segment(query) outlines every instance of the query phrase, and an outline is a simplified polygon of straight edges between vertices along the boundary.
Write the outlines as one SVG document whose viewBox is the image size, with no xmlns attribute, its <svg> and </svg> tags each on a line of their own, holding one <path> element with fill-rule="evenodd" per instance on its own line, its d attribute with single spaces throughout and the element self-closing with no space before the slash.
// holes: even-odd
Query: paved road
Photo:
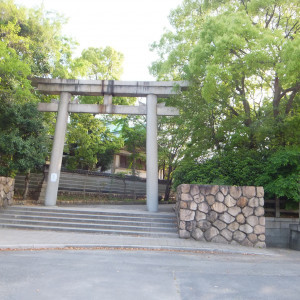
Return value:
<svg viewBox="0 0 300 300">
<path fill-rule="evenodd" d="M 0 300 L 15 299 L 19 300 L 50 299 L 78 299 L 82 300 L 97 299 L 145 299 L 173 299 L 264 299 L 299 299 L 300 291 L 300 257 L 299 252 L 291 251 L 284 251 L 271 255 L 261 255 L 223 254 L 199 252 L 158 251 L 124 250 L 51 250 L 35 251 L 25 250 L 0 252 Z"/>
</svg>

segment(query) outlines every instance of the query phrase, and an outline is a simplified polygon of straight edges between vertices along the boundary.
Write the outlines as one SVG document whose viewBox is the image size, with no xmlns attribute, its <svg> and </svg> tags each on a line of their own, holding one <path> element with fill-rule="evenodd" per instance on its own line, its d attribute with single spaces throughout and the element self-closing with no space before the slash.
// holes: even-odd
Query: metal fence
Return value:
<svg viewBox="0 0 300 300">
<path fill-rule="evenodd" d="M 123 197 L 126 195 L 135 198 L 139 198 L 146 197 L 146 180 L 138 177 L 124 175 L 100 173 L 83 171 L 76 171 L 72 172 L 64 170 L 61 173 L 59 185 L 59 192 L 76 192 L 80 193 L 117 194 Z M 41 191 L 41 187 L 44 176 L 43 174 L 31 174 L 29 188 L 31 195 L 37 194 Z M 21 193 L 24 189 L 25 179 L 25 175 L 17 175 L 15 179 L 15 190 Z M 166 185 L 164 181 L 160 180 L 158 184 L 159 194 L 160 196 L 164 195 Z"/>
<path fill-rule="evenodd" d="M 34 199 L 38 199 L 41 190 L 42 182 L 43 184 L 44 174 L 42 173 L 32 173 L 31 175 L 30 173 L 29 190 L 29 194 L 30 198 Z M 25 186 L 25 176 L 23 175 L 17 175 L 15 178 L 15 194 L 23 194 L 23 193 Z"/>
<path fill-rule="evenodd" d="M 83 195 L 91 193 L 96 194 L 104 194 L 108 195 L 113 194 L 122 197 L 128 197 L 133 199 L 146 197 L 146 180 L 141 178 L 132 176 L 83 171 L 83 170 L 72 171 L 62 170 L 59 185 L 59 192 L 76 192 Z M 289 210 L 285 209 L 285 201 L 279 200 L 265 199 L 265 212 L 270 216 L 278 217 L 282 216 L 283 217 L 287 215 L 298 217 L 299 215 L 299 210 Z M 38 199 L 40 194 L 44 177 L 44 173 L 33 173 L 30 177 L 29 189 L 31 198 Z M 25 179 L 25 175 L 17 175 L 15 179 L 15 189 L 18 193 L 22 193 L 24 189 Z M 164 195 L 166 185 L 164 181 L 160 180 L 158 185 L 160 197 Z"/>
<path fill-rule="evenodd" d="M 278 199 L 265 199 L 265 212 L 270 216 L 278 218 L 287 216 L 300 217 L 300 210 L 298 209 L 293 209 L 295 210 L 290 209 L 286 209 L 286 202 L 282 200 Z"/>
</svg>

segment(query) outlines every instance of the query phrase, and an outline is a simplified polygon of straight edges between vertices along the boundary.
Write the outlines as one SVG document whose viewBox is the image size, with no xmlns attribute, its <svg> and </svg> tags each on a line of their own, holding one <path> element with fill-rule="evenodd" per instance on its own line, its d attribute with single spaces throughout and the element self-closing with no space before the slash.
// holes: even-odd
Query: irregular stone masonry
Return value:
<svg viewBox="0 0 300 300">
<path fill-rule="evenodd" d="M 14 189 L 14 179 L 9 177 L 0 177 L 0 208 L 5 206 L 10 205 L 13 203 Z"/>
<path fill-rule="evenodd" d="M 177 189 L 177 196 L 176 209 L 178 224 L 180 238 L 194 238 L 195 240 L 231 244 L 239 244 L 247 246 L 262 248 L 266 247 L 265 240 L 264 194 L 263 187 L 245 186 L 230 186 L 182 184 Z"/>
</svg>

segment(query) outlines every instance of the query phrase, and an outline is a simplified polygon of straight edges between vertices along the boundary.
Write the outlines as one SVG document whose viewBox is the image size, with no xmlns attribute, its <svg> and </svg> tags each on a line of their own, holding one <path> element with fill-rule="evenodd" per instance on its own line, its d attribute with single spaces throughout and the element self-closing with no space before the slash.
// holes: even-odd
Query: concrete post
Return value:
<svg viewBox="0 0 300 300">
<path fill-rule="evenodd" d="M 146 181 L 147 193 L 147 205 L 148 211 L 153 212 L 157 212 L 158 208 L 158 170 L 157 135 L 157 95 L 151 94 L 147 96 L 147 127 L 146 150 L 146 157 L 147 177 Z"/>
<path fill-rule="evenodd" d="M 106 105 L 106 112 L 107 114 L 111 114 L 112 112 L 112 95 L 104 95 L 104 105 Z"/>
<path fill-rule="evenodd" d="M 45 201 L 45 206 L 56 206 L 57 195 L 59 183 L 60 174 L 62 159 L 65 137 L 66 130 L 68 119 L 68 105 L 71 98 L 71 94 L 67 92 L 62 92 L 60 95 L 60 99 L 57 117 L 54 138 L 53 145 L 50 162 L 49 172 L 46 192 Z"/>
</svg>

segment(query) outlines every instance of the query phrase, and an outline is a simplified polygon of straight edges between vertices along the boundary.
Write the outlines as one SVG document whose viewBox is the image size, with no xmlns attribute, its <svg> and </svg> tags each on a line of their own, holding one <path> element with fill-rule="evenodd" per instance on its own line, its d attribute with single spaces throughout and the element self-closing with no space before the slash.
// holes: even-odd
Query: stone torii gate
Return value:
<svg viewBox="0 0 300 300">
<path fill-rule="evenodd" d="M 170 116 L 179 115 L 178 109 L 171 107 L 166 107 L 162 104 L 157 104 L 157 98 L 166 98 L 172 95 L 176 94 L 176 90 L 182 90 L 188 87 L 187 82 L 174 82 L 166 81 L 162 82 L 146 81 L 125 81 L 103 80 L 82 80 L 34 78 L 31 83 L 42 93 L 52 95 L 60 95 L 60 99 L 59 103 L 39 103 L 38 111 L 49 112 L 58 112 L 51 156 L 45 201 L 45 206 L 55 206 L 56 204 L 62 159 L 66 130 L 68 119 L 68 113 L 116 114 L 120 114 L 147 115 L 146 161 L 147 177 L 146 181 L 147 197 L 147 207 L 149 212 L 156 212 L 158 209 L 158 170 L 157 137 L 157 115 L 161 115 Z M 121 105 L 112 105 L 112 98 L 113 96 L 126 97 L 146 97 L 146 105 L 135 106 Z M 92 104 L 78 104 L 70 102 L 72 95 L 100 96 L 104 96 L 104 105 Z"/>
</svg>

